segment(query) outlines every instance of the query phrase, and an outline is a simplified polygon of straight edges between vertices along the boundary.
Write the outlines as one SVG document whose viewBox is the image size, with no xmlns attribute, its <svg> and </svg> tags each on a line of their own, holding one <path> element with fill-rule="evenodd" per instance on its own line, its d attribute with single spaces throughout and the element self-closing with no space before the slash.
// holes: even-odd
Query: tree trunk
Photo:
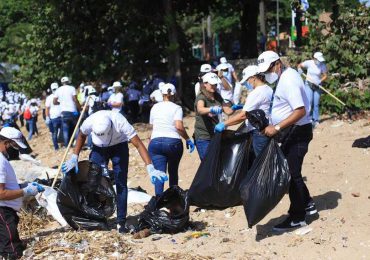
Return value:
<svg viewBox="0 0 370 260">
<path fill-rule="evenodd" d="M 240 18 L 241 24 L 241 40 L 240 38 L 241 46 L 241 57 L 254 58 L 258 57 L 257 42 L 257 26 L 258 22 L 259 4 L 259 0 L 246 0 L 244 1 L 240 1 L 242 13 Z"/>
<path fill-rule="evenodd" d="M 176 21 L 175 12 L 172 6 L 172 0 L 163 0 L 164 9 L 165 17 L 165 22 L 168 32 L 169 45 L 167 49 L 168 49 L 168 66 L 169 78 L 175 76 L 177 85 L 176 87 L 177 91 L 177 95 L 181 100 L 182 96 L 182 83 L 181 68 L 181 64 L 180 45 L 178 39 L 178 30 Z"/>
<path fill-rule="evenodd" d="M 264 0 L 260 0 L 259 7 L 259 15 L 260 28 L 261 32 L 265 37 L 266 35 L 266 24 L 265 7 L 265 2 Z"/>
</svg>

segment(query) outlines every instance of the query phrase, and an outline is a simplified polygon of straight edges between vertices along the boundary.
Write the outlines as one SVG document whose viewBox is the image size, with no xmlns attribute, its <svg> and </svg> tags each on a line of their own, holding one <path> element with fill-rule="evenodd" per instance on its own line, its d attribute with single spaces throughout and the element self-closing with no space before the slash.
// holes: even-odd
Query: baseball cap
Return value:
<svg viewBox="0 0 370 260">
<path fill-rule="evenodd" d="M 263 73 L 267 71 L 272 63 L 280 59 L 279 55 L 276 53 L 272 51 L 266 51 L 259 55 L 259 56 L 257 60 L 258 67 L 258 71 L 259 73 Z"/>
<path fill-rule="evenodd" d="M 320 62 L 324 62 L 325 60 L 323 56 L 323 53 L 319 52 L 315 52 L 313 56 L 313 57 L 319 61 Z"/>
<path fill-rule="evenodd" d="M 160 86 L 159 89 L 160 90 L 162 94 L 168 94 L 168 90 L 171 90 L 170 95 L 172 95 L 176 94 L 176 89 L 174 85 L 170 83 L 166 83 L 166 84 Z"/>
<path fill-rule="evenodd" d="M 217 66 L 217 70 L 224 70 L 229 69 L 229 67 L 226 63 L 222 63 Z"/>
<path fill-rule="evenodd" d="M 122 87 L 122 84 L 118 81 L 117 81 L 113 83 L 113 87 Z"/>
<path fill-rule="evenodd" d="M 99 115 L 94 123 L 92 127 L 92 132 L 94 133 L 95 137 L 93 141 L 98 145 L 109 145 L 110 142 L 112 137 L 111 128 L 113 127 L 110 118 L 104 115 Z"/>
<path fill-rule="evenodd" d="M 215 85 L 219 83 L 219 79 L 217 75 L 211 72 L 207 73 L 202 77 L 202 79 L 204 83 L 208 83 L 212 85 Z"/>
<path fill-rule="evenodd" d="M 69 78 L 65 76 L 66 77 L 62 77 L 61 79 L 61 83 L 64 83 L 69 82 Z"/>
<path fill-rule="evenodd" d="M 249 65 L 251 66 L 247 66 L 244 70 L 243 68 L 242 75 L 242 80 L 240 82 L 241 84 L 248 80 L 249 78 L 258 74 L 258 66 L 254 65 Z"/>
<path fill-rule="evenodd" d="M 205 73 L 211 72 L 212 70 L 212 68 L 210 64 L 202 64 L 200 68 L 200 72 Z"/>
<path fill-rule="evenodd" d="M 6 138 L 15 142 L 19 147 L 24 149 L 28 147 L 23 143 L 23 141 L 24 137 L 20 131 L 13 127 L 3 127 L 0 132 L 0 135 Z"/>
<path fill-rule="evenodd" d="M 225 57 L 221 57 L 220 59 L 220 63 L 227 63 L 227 61 Z"/>
<path fill-rule="evenodd" d="M 58 83 L 55 82 L 50 85 L 51 90 L 55 90 L 59 87 Z"/>
</svg>

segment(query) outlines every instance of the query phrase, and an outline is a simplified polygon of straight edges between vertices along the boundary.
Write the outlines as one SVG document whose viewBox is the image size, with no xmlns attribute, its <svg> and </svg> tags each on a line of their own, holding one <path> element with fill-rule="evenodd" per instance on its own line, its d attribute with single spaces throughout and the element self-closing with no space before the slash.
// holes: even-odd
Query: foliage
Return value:
<svg viewBox="0 0 370 260">
<path fill-rule="evenodd" d="M 341 13 L 339 17 L 331 24 L 329 33 L 323 36 L 322 31 L 327 26 L 324 24 L 320 24 L 317 17 L 310 17 L 311 24 L 309 42 L 300 52 L 291 52 L 288 54 L 290 62 L 293 66 L 304 60 L 312 58 L 313 53 L 317 51 L 323 52 L 327 62 L 329 73 L 326 87 L 348 105 L 362 109 L 370 110 L 370 90 L 368 85 L 363 90 L 345 87 L 345 82 L 355 82 L 360 79 L 368 79 L 370 70 L 370 65 L 369 38 L 370 34 L 368 27 L 370 20 L 370 15 L 369 8 L 364 6 L 359 7 Z M 323 110 L 327 112 L 339 112 L 343 111 L 341 106 L 326 94 L 322 99 L 321 105 Z M 329 75 L 338 72 L 338 77 Z"/>
</svg>

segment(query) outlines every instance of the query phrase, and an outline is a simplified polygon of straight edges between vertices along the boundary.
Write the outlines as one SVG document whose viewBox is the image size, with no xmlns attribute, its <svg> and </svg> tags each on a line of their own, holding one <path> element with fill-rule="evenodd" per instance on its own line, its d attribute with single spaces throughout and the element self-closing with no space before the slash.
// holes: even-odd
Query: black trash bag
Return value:
<svg viewBox="0 0 370 260">
<path fill-rule="evenodd" d="M 352 147 L 365 148 L 366 148 L 370 147 L 370 134 L 368 137 L 356 139 L 352 145 Z"/>
<path fill-rule="evenodd" d="M 265 129 L 269 124 L 269 121 L 267 117 L 266 119 L 266 115 L 264 111 L 260 109 L 256 109 L 248 112 L 244 112 L 247 114 L 248 120 L 249 123 L 258 130 L 261 131 Z"/>
<path fill-rule="evenodd" d="M 108 230 L 107 218 L 113 215 L 116 205 L 116 195 L 109 179 L 102 176 L 102 170 L 99 165 L 86 161 L 81 161 L 79 164 L 79 172 L 77 175 L 72 171 L 67 174 L 63 179 L 57 194 L 57 205 L 62 215 L 70 226 L 75 229 L 98 230 Z"/>
<path fill-rule="evenodd" d="M 185 230 L 189 224 L 189 204 L 186 192 L 177 186 L 172 186 L 160 195 L 153 197 L 152 198 L 145 207 L 145 209 L 139 216 L 128 218 L 126 222 L 126 228 L 134 232 L 137 232 L 146 228 L 150 229 L 152 233 L 167 233 L 174 234 Z M 166 211 L 162 208 L 168 209 Z"/>
<path fill-rule="evenodd" d="M 188 192 L 190 204 L 204 208 L 226 208 L 241 205 L 241 200 L 239 190 L 239 186 L 246 175 L 254 159 L 254 155 L 251 144 L 251 135 L 244 132 L 244 127 L 234 131 L 226 130 L 222 134 L 216 133 L 213 137 L 208 147 L 208 154 L 201 163 Z"/>
<path fill-rule="evenodd" d="M 247 176 L 242 182 L 240 189 L 240 194 L 243 201 L 244 210 L 247 218 L 248 224 L 250 228 L 261 220 L 272 210 L 289 190 L 290 178 L 290 174 L 288 166 L 288 163 L 275 139 L 271 139 L 268 144 L 258 156 L 255 160 Z"/>
</svg>

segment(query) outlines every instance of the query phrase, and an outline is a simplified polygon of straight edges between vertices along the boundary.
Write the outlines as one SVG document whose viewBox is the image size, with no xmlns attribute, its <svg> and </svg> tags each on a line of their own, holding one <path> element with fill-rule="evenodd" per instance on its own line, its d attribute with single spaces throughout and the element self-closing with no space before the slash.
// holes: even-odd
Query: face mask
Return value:
<svg viewBox="0 0 370 260">
<path fill-rule="evenodd" d="M 253 90 L 253 86 L 248 82 L 247 81 L 244 83 L 244 87 L 248 90 L 250 91 Z"/>
<path fill-rule="evenodd" d="M 318 65 L 321 63 L 317 60 L 314 60 L 314 62 L 317 66 Z"/>
<path fill-rule="evenodd" d="M 228 72 L 223 72 L 223 76 L 226 77 L 228 76 Z"/>
<path fill-rule="evenodd" d="M 272 84 L 277 81 L 279 77 L 277 73 L 273 72 L 269 73 L 266 73 L 265 76 L 265 80 L 270 84 Z"/>
</svg>

